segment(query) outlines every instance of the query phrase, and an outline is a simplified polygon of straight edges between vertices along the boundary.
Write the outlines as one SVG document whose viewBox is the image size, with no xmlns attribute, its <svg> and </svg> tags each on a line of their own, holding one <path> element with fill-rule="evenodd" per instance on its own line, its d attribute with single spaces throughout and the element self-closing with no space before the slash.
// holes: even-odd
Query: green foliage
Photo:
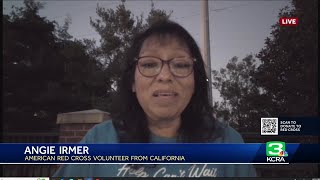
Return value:
<svg viewBox="0 0 320 180">
<path fill-rule="evenodd" d="M 152 2 L 150 13 L 145 21 L 142 14 L 139 16 L 134 16 L 130 10 L 126 9 L 125 5 L 125 1 L 121 1 L 123 2 L 115 9 L 106 9 L 97 5 L 96 11 L 98 16 L 98 18 L 94 20 L 90 17 L 90 23 L 94 29 L 98 32 L 101 37 L 100 43 L 102 44 L 96 49 L 99 58 L 105 66 L 105 74 L 110 78 L 113 83 L 107 89 L 116 89 L 117 85 L 123 65 L 124 59 L 126 58 L 126 54 L 134 36 L 138 33 L 142 31 L 146 28 L 151 24 L 159 20 L 163 19 L 167 19 L 171 16 L 162 10 L 157 9 L 156 10 Z"/>
<path fill-rule="evenodd" d="M 56 128 L 56 119 L 58 113 L 91 109 L 97 109 L 106 110 L 110 109 L 111 98 L 120 73 L 122 63 L 133 36 L 146 27 L 143 16 L 134 17 L 130 10 L 125 8 L 124 2 L 114 10 L 97 7 L 97 13 L 100 19 L 95 21 L 91 20 L 91 24 L 101 36 L 101 46 L 97 47 L 95 41 L 87 39 L 79 40 L 73 40 L 68 31 L 72 18 L 67 18 L 62 26 L 55 22 L 39 16 L 38 11 L 45 6 L 41 3 L 30 0 L 24 0 L 25 7 L 16 8 L 8 15 L 3 15 L 3 63 L 4 67 L 3 76 L 4 91 L 3 95 L 4 103 L 4 120 L 5 130 L 16 131 L 46 131 Z M 147 18 L 153 21 L 155 16 L 167 17 L 164 12 L 153 8 L 153 14 Z"/>
<path fill-rule="evenodd" d="M 172 12 L 171 10 L 169 14 L 168 15 L 166 11 L 158 9 L 156 9 L 153 2 L 151 4 L 151 10 L 146 20 L 147 24 L 147 25 L 151 25 L 155 23 L 160 20 L 161 22 L 161 20 L 165 20 L 169 19 L 172 13 Z"/>
<path fill-rule="evenodd" d="M 267 97 L 264 90 L 256 85 L 254 81 L 253 76 L 257 69 L 257 64 L 255 59 L 251 54 L 238 63 L 238 57 L 233 57 L 229 62 L 225 68 L 221 68 L 220 71 L 213 70 L 213 86 L 218 89 L 224 101 L 214 103 L 214 111 L 216 118 L 226 120 L 232 125 L 242 130 L 248 130 L 248 128 L 256 128 L 260 125 L 251 120 L 254 119 L 258 119 L 262 116 L 267 116 L 268 114 L 267 108 L 264 103 Z"/>
<path fill-rule="evenodd" d="M 56 24 L 56 34 L 59 39 L 64 40 L 69 40 L 73 38 L 72 35 L 70 35 L 68 31 L 69 27 L 72 22 L 72 20 L 70 16 L 68 16 L 65 20 L 63 26 L 59 27 L 61 26 L 57 23 Z"/>
<path fill-rule="evenodd" d="M 292 2 L 294 9 L 285 8 L 279 13 L 279 17 L 298 17 L 298 27 L 282 27 L 277 24 L 272 29 L 272 39 L 267 38 L 265 43 L 266 47 L 262 49 L 257 56 L 261 61 L 262 63 L 257 72 L 256 77 L 258 85 L 266 89 L 270 98 L 274 102 L 275 115 L 292 116 L 312 116 L 317 114 L 317 73 L 318 27 L 317 14 L 318 8 L 316 0 L 306 1 L 296 0 Z"/>
<path fill-rule="evenodd" d="M 4 119 L 6 128 L 13 130 L 45 131 L 56 127 L 56 118 L 58 113 L 95 108 L 106 107 L 101 101 L 105 102 L 108 97 L 104 86 L 108 83 L 108 79 L 104 76 L 103 67 L 94 57 L 93 42 L 89 40 L 77 41 L 71 41 L 68 32 L 68 28 L 71 21 L 70 19 L 61 27 L 55 22 L 48 21 L 47 19 L 38 15 L 38 10 L 44 6 L 40 3 L 36 3 L 31 0 L 25 0 L 25 7 L 17 8 L 9 15 L 3 15 L 3 61 L 4 69 L 3 74 L 4 96 Z"/>
<path fill-rule="evenodd" d="M 317 20 L 317 3 L 315 0 L 307 1 L 295 0 L 292 2 L 293 8 L 286 7 L 280 11 L 279 17 L 298 17 L 298 27 L 281 27 L 278 23 L 272 26 L 271 37 L 266 38 L 265 42 L 265 46 L 258 54 L 259 61 L 256 63 L 252 56 L 248 56 L 239 63 L 237 58 L 231 59 L 226 68 L 223 68 L 219 71 L 213 71 L 213 86 L 219 90 L 223 99 L 223 102 L 215 102 L 214 108 L 216 116 L 232 123 L 242 131 L 258 131 L 261 117 L 298 116 L 315 116 L 317 113 L 317 54 L 318 47 Z"/>
</svg>

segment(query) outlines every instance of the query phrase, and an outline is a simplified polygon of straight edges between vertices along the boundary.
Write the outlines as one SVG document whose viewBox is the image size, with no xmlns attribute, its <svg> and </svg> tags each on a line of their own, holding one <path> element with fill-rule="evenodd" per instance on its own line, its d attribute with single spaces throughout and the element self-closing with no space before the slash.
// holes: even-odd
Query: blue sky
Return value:
<svg viewBox="0 0 320 180">
<path fill-rule="evenodd" d="M 264 47 L 264 39 L 269 36 L 271 31 L 271 26 L 277 22 L 279 10 L 287 5 L 290 6 L 290 1 L 284 0 L 273 0 L 269 1 L 255 0 L 246 1 L 242 0 L 222 0 L 224 1 L 209 0 L 210 39 L 211 69 L 219 69 L 225 66 L 232 57 L 237 56 L 241 59 L 250 53 L 254 54 L 259 52 L 260 49 Z M 69 31 L 71 35 L 78 39 L 86 38 L 99 40 L 99 36 L 89 24 L 89 18 L 97 18 L 95 10 L 98 2 L 100 6 L 107 8 L 115 8 L 121 1 L 106 1 L 89 0 L 75 1 L 51 0 L 45 1 L 45 8 L 40 11 L 40 15 L 47 17 L 47 19 L 56 21 L 61 25 L 66 17 L 70 15 L 72 22 Z M 178 1 L 162 0 L 164 1 L 154 0 L 155 7 L 159 9 L 163 9 L 168 12 L 173 11 L 171 20 L 176 21 L 187 29 L 196 40 L 201 48 L 201 23 L 201 2 L 197 0 Z M 151 7 L 151 1 L 147 0 L 140 1 L 136 0 L 130 0 L 125 3 L 127 8 L 131 10 L 136 15 L 143 13 L 146 18 Z M 8 13 L 12 5 L 19 6 L 23 5 L 23 1 L 4 0 L 3 3 L 3 14 Z M 213 94 L 215 99 L 219 99 L 219 96 L 215 90 Z"/>
</svg>

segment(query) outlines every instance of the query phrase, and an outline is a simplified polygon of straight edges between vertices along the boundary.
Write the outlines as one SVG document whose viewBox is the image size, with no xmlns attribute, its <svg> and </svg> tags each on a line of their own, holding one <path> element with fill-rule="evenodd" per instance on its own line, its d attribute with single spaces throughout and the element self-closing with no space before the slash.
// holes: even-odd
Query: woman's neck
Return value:
<svg viewBox="0 0 320 180">
<path fill-rule="evenodd" d="M 149 129 L 153 134 L 161 137 L 165 137 L 170 138 L 175 137 L 178 135 L 178 131 L 180 127 L 181 120 L 180 117 L 179 118 L 173 119 L 168 120 L 168 119 L 159 120 L 153 121 L 155 120 L 149 120 Z"/>
</svg>

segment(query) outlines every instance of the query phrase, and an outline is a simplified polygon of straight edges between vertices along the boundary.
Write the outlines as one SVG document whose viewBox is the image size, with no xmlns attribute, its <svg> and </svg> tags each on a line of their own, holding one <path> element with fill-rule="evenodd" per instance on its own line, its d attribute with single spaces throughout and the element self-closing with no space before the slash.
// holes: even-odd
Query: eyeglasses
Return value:
<svg viewBox="0 0 320 180">
<path fill-rule="evenodd" d="M 186 77 L 190 75 L 193 71 L 193 65 L 196 60 L 196 59 L 189 57 L 179 57 L 168 60 L 164 60 L 156 57 L 148 56 L 144 56 L 136 59 L 137 64 L 139 72 L 144 76 L 147 77 L 153 77 L 159 74 L 160 74 L 161 71 L 164 65 L 164 64 L 168 64 L 170 71 L 174 76 L 179 77 Z"/>
</svg>

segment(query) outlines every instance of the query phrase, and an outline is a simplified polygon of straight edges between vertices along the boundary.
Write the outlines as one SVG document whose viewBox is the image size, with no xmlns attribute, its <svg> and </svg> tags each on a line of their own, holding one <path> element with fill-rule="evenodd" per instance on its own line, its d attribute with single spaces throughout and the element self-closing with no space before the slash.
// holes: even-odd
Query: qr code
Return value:
<svg viewBox="0 0 320 180">
<path fill-rule="evenodd" d="M 261 135 L 278 135 L 278 118 L 261 118 Z"/>
</svg>

